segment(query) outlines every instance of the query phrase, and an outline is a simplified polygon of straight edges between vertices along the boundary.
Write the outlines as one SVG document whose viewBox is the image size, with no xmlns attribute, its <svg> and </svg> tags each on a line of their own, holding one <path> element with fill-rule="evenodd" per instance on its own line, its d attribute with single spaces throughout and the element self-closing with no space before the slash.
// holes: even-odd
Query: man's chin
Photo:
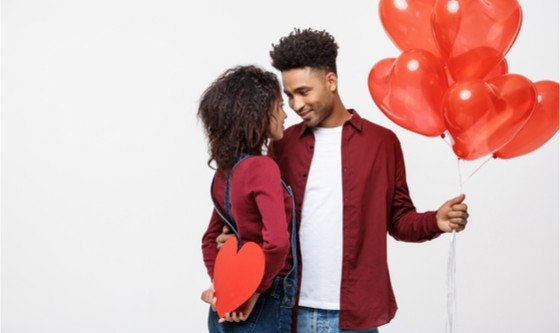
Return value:
<svg viewBox="0 0 560 333">
<path fill-rule="evenodd" d="M 304 120 L 303 119 L 304 124 L 308 127 L 316 127 L 320 121 L 319 120 L 318 118 L 310 118 L 312 119 Z"/>
</svg>

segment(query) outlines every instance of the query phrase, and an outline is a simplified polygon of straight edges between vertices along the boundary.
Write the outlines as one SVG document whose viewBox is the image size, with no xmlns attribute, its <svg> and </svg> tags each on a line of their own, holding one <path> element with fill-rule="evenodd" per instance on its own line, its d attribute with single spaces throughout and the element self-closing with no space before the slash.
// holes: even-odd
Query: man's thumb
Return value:
<svg viewBox="0 0 560 333">
<path fill-rule="evenodd" d="M 460 194 L 460 195 L 454 198 L 449 200 L 446 202 L 446 206 L 451 206 L 457 204 L 459 204 L 463 202 L 466 196 L 464 195 L 466 194 Z"/>
</svg>

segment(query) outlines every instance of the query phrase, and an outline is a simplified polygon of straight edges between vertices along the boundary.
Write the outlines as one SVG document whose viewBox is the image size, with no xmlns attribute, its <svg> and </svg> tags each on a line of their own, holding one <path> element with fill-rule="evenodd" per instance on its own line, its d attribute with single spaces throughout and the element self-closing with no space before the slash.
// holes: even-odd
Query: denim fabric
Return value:
<svg viewBox="0 0 560 333">
<path fill-rule="evenodd" d="M 295 304 L 296 288 L 296 281 L 290 277 L 276 277 L 271 287 L 259 297 L 255 306 L 247 321 L 238 323 L 232 322 L 218 323 L 219 319 L 216 312 L 211 309 L 208 318 L 209 333 L 289 333 L 291 325 L 291 316 L 292 308 Z"/>
<path fill-rule="evenodd" d="M 377 333 L 379 332 L 377 328 L 373 328 L 364 330 L 339 330 L 339 310 L 327 310 L 304 307 L 298 307 L 298 319 L 297 332 L 300 333 Z"/>
</svg>

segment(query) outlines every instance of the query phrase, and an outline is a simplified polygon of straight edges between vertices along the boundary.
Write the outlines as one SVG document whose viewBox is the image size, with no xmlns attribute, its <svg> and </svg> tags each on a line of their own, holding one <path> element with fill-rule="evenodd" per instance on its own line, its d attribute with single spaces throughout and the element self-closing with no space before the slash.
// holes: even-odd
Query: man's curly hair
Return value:
<svg viewBox="0 0 560 333">
<path fill-rule="evenodd" d="M 273 67 L 280 71 L 284 71 L 297 68 L 310 67 L 316 69 L 325 69 L 331 72 L 337 73 L 336 66 L 336 59 L 338 52 L 338 47 L 332 35 L 325 31 L 319 31 L 308 28 L 303 30 L 295 28 L 288 36 L 281 38 L 278 44 L 272 45 L 273 49 L 270 52 Z"/>
<path fill-rule="evenodd" d="M 210 85 L 202 95 L 197 116 L 202 120 L 208 140 L 209 154 L 208 166 L 212 167 L 210 162 L 215 161 L 219 170 L 227 170 L 231 168 L 236 159 L 243 154 L 260 155 L 268 141 L 270 120 L 273 116 L 274 104 L 281 94 L 279 81 L 274 74 L 254 66 L 239 66 L 227 70 Z"/>
</svg>

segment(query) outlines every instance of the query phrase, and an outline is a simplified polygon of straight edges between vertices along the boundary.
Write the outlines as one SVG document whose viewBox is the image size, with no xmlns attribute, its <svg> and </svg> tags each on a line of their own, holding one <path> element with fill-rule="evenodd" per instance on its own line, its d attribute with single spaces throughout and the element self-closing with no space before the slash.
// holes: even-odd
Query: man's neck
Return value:
<svg viewBox="0 0 560 333">
<path fill-rule="evenodd" d="M 335 102 L 331 115 L 321 123 L 316 126 L 318 127 L 327 128 L 338 127 L 342 126 L 344 123 L 352 117 L 352 115 L 345 107 L 342 103 L 342 101 L 338 98 Z"/>
</svg>

